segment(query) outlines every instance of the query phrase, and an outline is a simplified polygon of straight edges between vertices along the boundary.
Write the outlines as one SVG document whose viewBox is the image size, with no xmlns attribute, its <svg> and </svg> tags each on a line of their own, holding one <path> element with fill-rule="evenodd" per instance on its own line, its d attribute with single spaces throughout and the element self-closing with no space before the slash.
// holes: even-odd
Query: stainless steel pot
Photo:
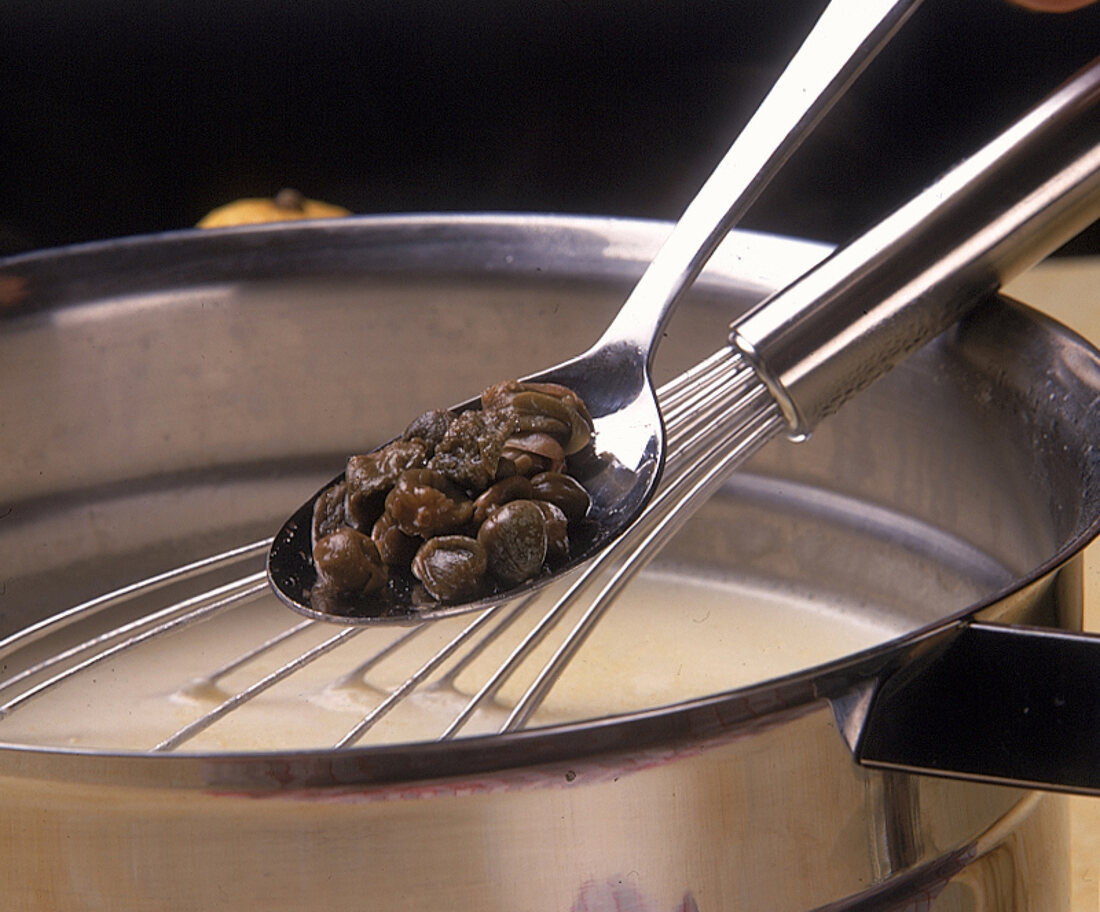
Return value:
<svg viewBox="0 0 1100 912">
<path fill-rule="evenodd" d="M 845 408 L 804 445 L 773 444 L 697 517 L 661 556 L 665 566 L 686 575 L 736 575 L 889 618 L 896 634 L 876 648 L 778 680 L 642 712 L 502 736 L 346 750 L 162 755 L 11 744 L 0 748 L 0 874 L 7 909 L 393 908 L 578 910 L 1059 909 L 1067 896 L 1064 816 L 1058 798 L 1018 789 L 861 766 L 867 706 L 888 671 L 919 668 L 971 620 L 1077 629 L 1080 624 L 1080 550 L 1098 529 L 1097 397 L 1100 357 L 1080 339 L 1016 303 L 995 299 Z M 102 590 L 265 533 L 351 452 L 400 428 L 410 415 L 583 348 L 616 307 L 667 229 L 659 224 L 597 219 L 450 216 L 366 219 L 138 238 L 19 257 L 0 263 L 0 463 L 0 637 Z M 726 243 L 676 317 L 658 358 L 665 376 L 718 347 L 730 318 L 823 256 L 821 246 L 740 232 Z"/>
</svg>

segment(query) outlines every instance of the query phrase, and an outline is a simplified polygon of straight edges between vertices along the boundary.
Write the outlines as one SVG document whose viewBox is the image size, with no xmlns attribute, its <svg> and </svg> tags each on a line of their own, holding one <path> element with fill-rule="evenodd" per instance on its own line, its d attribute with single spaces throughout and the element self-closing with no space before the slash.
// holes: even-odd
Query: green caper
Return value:
<svg viewBox="0 0 1100 912">
<path fill-rule="evenodd" d="M 516 476 L 518 473 L 515 463 L 510 459 L 502 455 L 498 462 L 497 469 L 494 481 L 499 481 Z"/>
<path fill-rule="evenodd" d="M 432 597 L 442 602 L 456 601 L 477 596 L 483 589 L 487 563 L 487 556 L 484 548 L 475 538 L 459 535 L 446 535 L 432 538 L 422 544 L 413 559 L 411 568 L 413 573 Z"/>
<path fill-rule="evenodd" d="M 378 549 L 382 562 L 388 566 L 407 568 L 421 542 L 419 538 L 408 535 L 399 528 L 389 514 L 383 513 L 371 529 L 371 538 Z"/>
<path fill-rule="evenodd" d="M 592 433 L 592 424 L 586 410 L 582 413 L 575 404 L 580 401 L 574 396 L 569 398 L 526 387 L 511 397 L 511 403 L 519 416 L 521 430 L 541 430 L 553 435 L 562 446 L 566 455 L 579 451 L 590 441 Z"/>
<path fill-rule="evenodd" d="M 552 503 L 559 507 L 570 521 L 577 521 L 584 518 L 591 504 L 591 499 L 586 489 L 573 476 L 558 472 L 543 472 L 533 477 L 531 481 L 535 499 Z"/>
<path fill-rule="evenodd" d="M 559 471 L 564 468 L 565 460 L 564 451 L 560 443 L 548 434 L 536 432 L 512 435 L 507 441 L 502 454 L 515 462 L 518 473 L 529 476 L 546 471 Z"/>
<path fill-rule="evenodd" d="M 591 425 L 591 416 L 583 400 L 572 389 L 560 384 L 530 381 L 506 380 L 493 385 L 485 389 L 481 396 L 482 407 L 488 409 L 513 404 L 517 396 L 531 392 L 551 397 L 577 411 L 584 421 Z"/>
<path fill-rule="evenodd" d="M 482 407 L 485 410 L 510 407 L 512 398 L 524 389 L 524 385 L 516 380 L 507 380 L 492 385 L 483 391 L 480 398 Z"/>
<path fill-rule="evenodd" d="M 401 473 L 409 469 L 422 467 L 427 464 L 428 450 L 424 442 L 417 440 L 397 440 L 372 453 L 350 457 L 345 468 L 345 480 L 347 487 L 345 510 L 347 524 L 361 531 L 368 531 L 383 511 L 387 494 Z"/>
<path fill-rule="evenodd" d="M 547 543 L 546 561 L 551 565 L 564 563 L 569 557 L 568 519 L 563 511 L 555 504 L 542 500 L 535 500 L 534 502 L 542 512 L 546 523 Z"/>
<path fill-rule="evenodd" d="M 438 444 L 428 466 L 442 473 L 465 489 L 481 491 L 495 480 L 505 442 L 517 429 L 515 411 L 508 408 L 489 411 L 470 410 L 462 413 L 455 418 Z"/>
<path fill-rule="evenodd" d="M 487 554 L 489 572 L 501 582 L 512 585 L 531 579 L 538 575 L 546 558 L 548 541 L 545 516 L 538 505 L 532 500 L 513 500 L 497 509 L 479 528 L 478 539 Z"/>
<path fill-rule="evenodd" d="M 531 413 L 553 417 L 565 425 L 566 429 L 554 434 L 561 443 L 566 455 L 571 455 L 586 447 L 592 438 L 593 422 L 585 403 L 570 389 L 559 384 L 531 382 L 500 384 L 492 389 L 495 399 L 508 401 L 520 414 Z"/>
<path fill-rule="evenodd" d="M 385 585 L 387 574 L 377 548 L 371 538 L 351 528 L 344 526 L 319 540 L 313 550 L 314 564 L 322 585 L 340 592 L 357 594 L 375 591 Z"/>
<path fill-rule="evenodd" d="M 593 426 L 591 418 L 587 416 L 587 409 L 583 413 L 578 409 L 574 408 L 570 410 L 572 422 L 570 436 L 563 444 L 564 451 L 567 456 L 571 456 L 579 452 L 590 444 L 593 438 Z"/>
<path fill-rule="evenodd" d="M 561 384 L 541 382 L 534 382 L 528 381 L 521 384 L 524 389 L 543 393 L 560 399 L 574 409 L 591 425 L 592 420 L 591 416 L 584 402 L 576 392 L 570 388 Z"/>
<path fill-rule="evenodd" d="M 411 469 L 402 473 L 386 498 L 385 511 L 404 534 L 425 538 L 454 532 L 465 526 L 473 517 L 473 503 L 459 486 L 439 472 L 429 469 Z"/>
<path fill-rule="evenodd" d="M 513 475 L 496 482 L 475 498 L 473 520 L 479 525 L 485 521 L 493 512 L 503 505 L 513 500 L 534 498 L 534 489 L 530 480 L 522 475 Z"/>
<path fill-rule="evenodd" d="M 565 473 L 567 456 L 571 468 L 587 460 L 594 426 L 587 408 L 577 395 L 562 385 L 509 381 L 487 388 L 480 407 L 457 413 L 444 410 L 427 411 L 412 421 L 401 438 L 371 453 L 349 458 L 343 480 L 320 496 L 313 515 L 314 564 L 318 574 L 314 594 L 335 612 L 378 608 L 381 613 L 403 598 L 420 605 L 432 599 L 451 602 L 501 592 L 569 559 L 571 523 L 586 516 L 590 501 L 583 487 Z M 351 603 L 365 592 L 376 593 Z"/>
<path fill-rule="evenodd" d="M 517 413 L 517 430 L 522 433 L 536 432 L 548 434 L 561 444 L 570 439 L 571 429 L 570 425 L 548 415 L 538 414 Z"/>
<path fill-rule="evenodd" d="M 452 411 L 441 409 L 434 409 L 423 413 L 410 423 L 403 434 L 404 440 L 421 439 L 428 443 L 434 448 L 443 438 L 456 416 Z"/>
<path fill-rule="evenodd" d="M 346 488 L 346 482 L 341 482 L 324 490 L 318 497 L 314 505 L 311 540 L 314 545 L 321 539 L 334 532 L 345 523 L 345 512 L 344 508 Z"/>
</svg>

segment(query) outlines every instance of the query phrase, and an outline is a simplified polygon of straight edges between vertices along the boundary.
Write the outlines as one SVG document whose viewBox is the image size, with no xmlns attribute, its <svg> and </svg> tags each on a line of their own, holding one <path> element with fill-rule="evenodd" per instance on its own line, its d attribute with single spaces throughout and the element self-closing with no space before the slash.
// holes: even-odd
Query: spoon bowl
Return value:
<svg viewBox="0 0 1100 912">
<path fill-rule="evenodd" d="M 543 574 L 509 589 L 506 598 L 519 597 L 537 591 L 597 553 L 618 536 L 642 510 L 655 488 L 664 458 L 664 436 L 656 396 L 650 377 L 646 353 L 620 343 L 599 343 L 583 355 L 524 380 L 562 384 L 577 392 L 589 407 L 598 449 L 572 461 L 570 472 L 589 493 L 591 504 L 580 534 L 570 535 L 570 558 L 552 575 Z M 294 610 L 314 618 L 351 624 L 412 623 L 490 607 L 503 601 L 500 594 L 458 603 L 411 604 L 385 614 L 336 613 L 314 601 L 312 591 L 316 576 L 312 560 L 312 532 L 314 505 L 324 492 L 344 481 L 343 472 L 331 480 L 289 518 L 274 538 L 267 561 L 268 577 L 277 595 Z M 480 399 L 476 398 L 451 407 L 456 413 L 480 406 Z"/>
</svg>

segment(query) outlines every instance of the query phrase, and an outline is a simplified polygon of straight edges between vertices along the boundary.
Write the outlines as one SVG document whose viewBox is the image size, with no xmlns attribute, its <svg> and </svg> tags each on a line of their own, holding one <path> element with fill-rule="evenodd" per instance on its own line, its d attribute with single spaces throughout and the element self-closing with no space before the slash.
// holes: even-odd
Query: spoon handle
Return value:
<svg viewBox="0 0 1100 912">
<path fill-rule="evenodd" d="M 920 2 L 916 0 L 832 0 L 771 90 L 688 207 L 596 346 L 626 342 L 647 355 L 650 364 L 670 314 L 683 291 L 691 284 L 719 244 L 804 139 Z"/>
<path fill-rule="evenodd" d="M 834 413 L 844 402 L 960 318 L 981 297 L 1044 258 L 1100 216 L 1100 61 L 1098 57 L 1003 133 L 875 227 L 742 317 L 732 328 L 731 341 L 751 361 L 783 410 L 792 438 L 806 437 L 820 419 Z"/>
</svg>

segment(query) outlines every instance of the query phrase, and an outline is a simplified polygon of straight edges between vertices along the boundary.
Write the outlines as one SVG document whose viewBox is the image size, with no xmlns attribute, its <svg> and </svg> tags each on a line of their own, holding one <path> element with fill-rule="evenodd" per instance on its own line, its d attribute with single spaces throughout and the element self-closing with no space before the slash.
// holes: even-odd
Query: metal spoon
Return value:
<svg viewBox="0 0 1100 912">
<path fill-rule="evenodd" d="M 650 374 L 656 347 L 675 306 L 719 244 L 810 131 L 920 2 L 916 0 L 832 0 L 754 115 L 694 199 L 603 335 L 583 354 L 525 379 L 563 384 L 583 398 L 593 418 L 599 450 L 610 457 L 605 470 L 584 481 L 592 500 L 589 516 L 595 532 L 571 557 L 563 572 L 596 554 L 631 524 L 652 496 L 666 455 L 662 422 Z M 290 607 L 309 616 L 358 624 L 418 621 L 499 603 L 501 597 L 429 608 L 409 606 L 407 613 L 382 617 L 340 617 L 313 606 L 310 591 L 314 577 L 310 538 L 313 508 L 320 491 L 289 519 L 275 538 L 268 559 L 268 577 L 277 595 Z M 510 598 L 546 585 L 560 574 L 540 577 L 507 592 Z M 458 411 L 477 403 L 473 400 L 454 407 Z"/>
</svg>

